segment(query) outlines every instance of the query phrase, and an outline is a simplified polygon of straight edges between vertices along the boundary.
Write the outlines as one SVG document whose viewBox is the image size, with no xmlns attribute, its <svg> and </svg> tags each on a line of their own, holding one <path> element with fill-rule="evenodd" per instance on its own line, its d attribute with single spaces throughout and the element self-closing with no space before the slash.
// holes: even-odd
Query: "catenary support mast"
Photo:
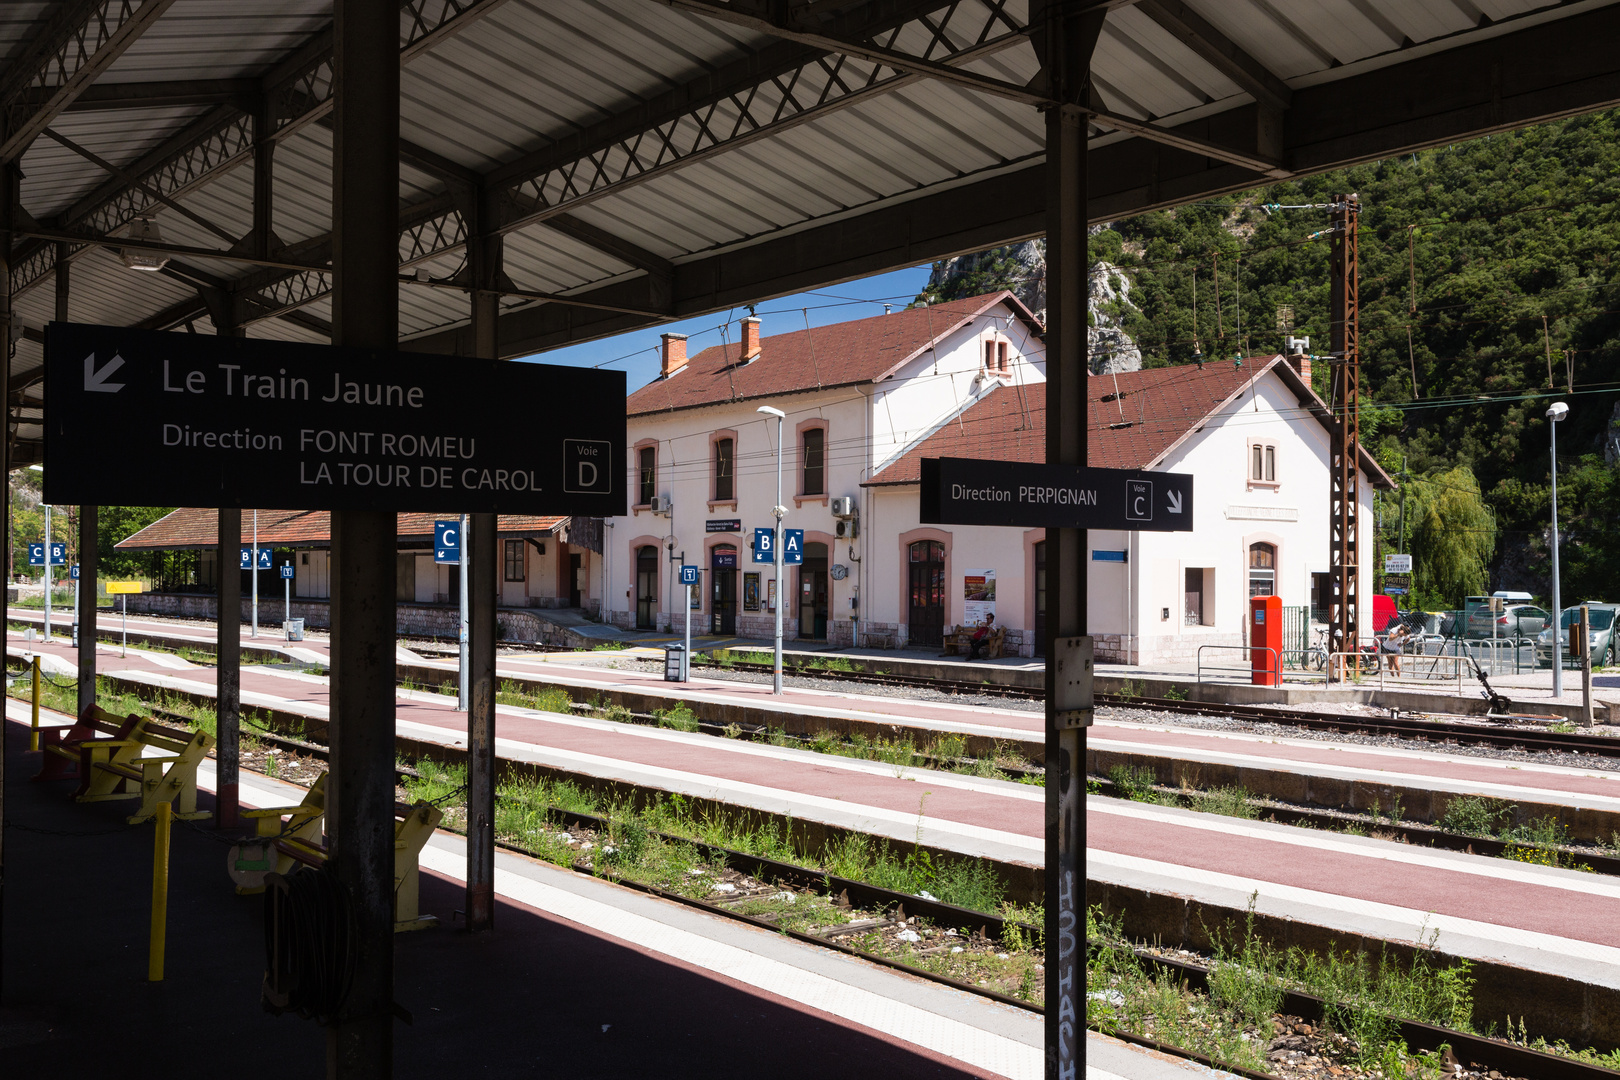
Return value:
<svg viewBox="0 0 1620 1080">
<path fill-rule="evenodd" d="M 1329 613 L 1330 653 L 1354 652 L 1359 642 L 1359 465 L 1359 258 L 1358 235 L 1359 201 L 1355 194 L 1346 194 L 1335 199 L 1330 259 L 1331 287 L 1330 300 L 1333 422 L 1330 434 L 1330 568 L 1332 576 Z"/>
</svg>

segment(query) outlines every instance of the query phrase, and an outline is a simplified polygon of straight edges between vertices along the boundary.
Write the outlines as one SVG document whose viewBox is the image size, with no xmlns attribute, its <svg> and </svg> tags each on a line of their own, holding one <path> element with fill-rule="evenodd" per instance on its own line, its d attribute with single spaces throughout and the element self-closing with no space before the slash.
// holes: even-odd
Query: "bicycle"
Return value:
<svg viewBox="0 0 1620 1080">
<path fill-rule="evenodd" d="M 1330 655 L 1328 644 L 1329 629 L 1323 626 L 1315 631 L 1316 639 L 1311 648 L 1306 652 L 1305 661 L 1308 667 L 1319 672 L 1328 666 Z M 1376 644 L 1359 645 L 1353 654 L 1356 674 L 1378 674 L 1382 667 L 1382 660 Z"/>
</svg>

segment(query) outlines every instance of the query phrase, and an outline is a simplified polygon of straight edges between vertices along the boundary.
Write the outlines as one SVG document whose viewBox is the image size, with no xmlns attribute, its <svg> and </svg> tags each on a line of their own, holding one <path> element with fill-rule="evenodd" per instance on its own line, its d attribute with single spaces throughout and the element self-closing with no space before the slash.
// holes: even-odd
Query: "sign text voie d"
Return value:
<svg viewBox="0 0 1620 1080">
<path fill-rule="evenodd" d="M 46 384 L 53 400 L 45 437 L 47 499 L 67 504 L 274 506 L 334 510 L 499 512 L 608 517 L 626 512 L 624 374 L 556 366 L 53 323 L 46 333 Z"/>
<path fill-rule="evenodd" d="M 1193 527 L 1193 478 L 1190 474 L 1147 472 L 1063 465 L 940 457 L 921 461 L 920 521 L 925 524 L 950 524 L 1144 531 L 1191 531 Z"/>
</svg>

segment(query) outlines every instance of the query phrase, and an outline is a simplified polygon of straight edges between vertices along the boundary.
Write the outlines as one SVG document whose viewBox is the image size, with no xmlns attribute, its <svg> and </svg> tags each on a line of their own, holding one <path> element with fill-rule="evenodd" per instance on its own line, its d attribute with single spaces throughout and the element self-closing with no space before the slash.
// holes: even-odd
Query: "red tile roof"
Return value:
<svg viewBox="0 0 1620 1080">
<path fill-rule="evenodd" d="M 1330 418 L 1327 407 L 1281 356 L 1248 358 L 1240 368 L 1228 361 L 1150 369 L 1115 375 L 1093 376 L 1089 381 L 1089 463 L 1097 468 L 1150 469 L 1224 403 L 1247 392 L 1252 380 L 1273 370 L 1294 392 L 1300 403 L 1326 426 Z M 922 458 L 959 457 L 1028 462 L 1045 462 L 1046 383 L 1021 387 L 1004 385 L 993 390 L 862 486 L 882 486 L 919 483 Z M 1393 482 L 1363 448 L 1361 455 L 1362 470 L 1378 487 L 1394 487 Z"/>
<path fill-rule="evenodd" d="M 212 547 L 218 545 L 217 510 L 210 508 L 181 508 L 114 545 L 119 550 L 168 550 Z M 258 537 L 261 546 L 282 547 L 326 547 L 331 543 L 331 514 L 327 511 L 258 510 Z M 569 518 L 558 516 L 503 515 L 498 518 L 498 534 L 512 536 L 550 535 Z M 399 540 L 411 542 L 432 542 L 435 518 L 458 516 L 453 514 L 403 513 L 397 515 Z M 253 511 L 243 510 L 243 543 L 251 543 Z"/>
<path fill-rule="evenodd" d="M 951 333 L 999 305 L 1005 305 L 1037 335 L 1044 332 L 1035 316 L 1010 292 L 1005 291 L 763 338 L 758 359 L 742 365 L 740 340 L 703 350 L 670 378 L 661 378 L 631 394 L 626 402 L 629 417 L 660 412 L 874 381 Z"/>
</svg>

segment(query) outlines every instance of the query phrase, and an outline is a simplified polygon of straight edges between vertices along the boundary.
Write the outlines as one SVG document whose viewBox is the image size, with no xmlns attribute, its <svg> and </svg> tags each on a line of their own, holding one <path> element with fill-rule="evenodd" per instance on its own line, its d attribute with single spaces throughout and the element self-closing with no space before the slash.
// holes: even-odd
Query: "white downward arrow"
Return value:
<svg viewBox="0 0 1620 1080">
<path fill-rule="evenodd" d="M 1176 491 L 1170 489 L 1167 493 L 1167 497 L 1170 513 L 1179 514 L 1183 512 L 1181 495 Z"/>
<path fill-rule="evenodd" d="M 106 379 L 126 362 L 120 356 L 116 355 L 97 371 L 95 364 L 95 356 L 93 352 L 84 359 L 84 391 L 89 392 L 97 392 L 116 393 L 124 387 L 124 383 L 107 383 Z"/>
</svg>

